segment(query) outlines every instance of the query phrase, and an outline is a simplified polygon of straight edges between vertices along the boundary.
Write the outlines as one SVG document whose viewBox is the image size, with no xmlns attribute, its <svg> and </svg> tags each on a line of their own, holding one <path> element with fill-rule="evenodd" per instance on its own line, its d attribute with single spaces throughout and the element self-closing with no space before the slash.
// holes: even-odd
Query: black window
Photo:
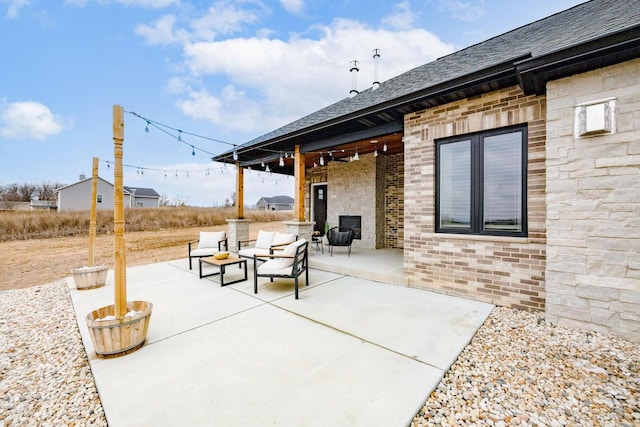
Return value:
<svg viewBox="0 0 640 427">
<path fill-rule="evenodd" d="M 493 235 L 527 236 L 526 212 L 527 152 L 527 126 L 518 126 L 444 139 L 436 141 L 436 232 Z"/>
<path fill-rule="evenodd" d="M 97 194 L 96 198 L 97 203 L 102 203 L 102 194 Z"/>
</svg>

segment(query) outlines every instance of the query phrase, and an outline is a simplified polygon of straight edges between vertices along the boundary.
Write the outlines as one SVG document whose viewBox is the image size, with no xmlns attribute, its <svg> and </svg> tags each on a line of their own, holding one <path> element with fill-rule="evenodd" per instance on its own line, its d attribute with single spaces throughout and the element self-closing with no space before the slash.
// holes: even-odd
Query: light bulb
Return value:
<svg viewBox="0 0 640 427">
<path fill-rule="evenodd" d="M 270 172 L 270 169 L 268 164 L 267 163 L 265 170 L 266 172 Z"/>
<path fill-rule="evenodd" d="M 325 162 L 324 163 L 324 159 L 322 155 L 320 155 L 320 157 L 319 162 L 321 166 L 324 166 Z"/>
<path fill-rule="evenodd" d="M 374 157 L 378 157 L 378 153 L 377 148 L 374 152 Z"/>
<path fill-rule="evenodd" d="M 386 152 L 387 150 L 387 146 L 386 141 L 383 145 L 383 151 Z"/>
<path fill-rule="evenodd" d="M 234 150 L 233 153 L 233 160 L 236 161 L 238 160 L 238 155 L 237 150 Z"/>
<path fill-rule="evenodd" d="M 284 160 L 282 156 L 280 156 L 279 161 L 279 166 L 282 167 L 284 166 Z"/>
<path fill-rule="evenodd" d="M 359 159 L 359 157 L 357 149 L 356 148 L 356 152 L 355 155 L 353 159 L 354 161 L 358 161 Z"/>
</svg>

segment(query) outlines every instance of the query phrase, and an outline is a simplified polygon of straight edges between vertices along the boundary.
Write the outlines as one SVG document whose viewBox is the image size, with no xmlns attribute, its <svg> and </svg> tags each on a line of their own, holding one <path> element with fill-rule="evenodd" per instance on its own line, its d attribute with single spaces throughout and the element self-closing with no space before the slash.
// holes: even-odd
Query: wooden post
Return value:
<svg viewBox="0 0 640 427">
<path fill-rule="evenodd" d="M 240 166 L 239 162 L 236 162 L 237 175 L 236 188 L 236 219 L 244 219 L 244 199 L 243 195 L 244 191 L 244 185 L 243 181 L 244 169 Z"/>
<path fill-rule="evenodd" d="M 96 224 L 97 214 L 96 210 L 97 198 L 98 173 L 99 159 L 95 157 L 93 158 L 92 173 L 92 196 L 90 208 L 90 216 L 89 239 L 89 246 L 88 265 L 89 267 L 94 266 L 95 261 L 94 248 L 96 233 Z"/>
<path fill-rule="evenodd" d="M 305 222 L 305 210 L 304 206 L 305 190 L 305 155 L 300 152 L 300 146 L 296 144 L 295 149 L 294 167 L 295 183 L 294 213 L 295 219 L 300 222 Z"/>
<path fill-rule="evenodd" d="M 115 243 L 114 247 L 115 269 L 115 317 L 120 318 L 125 316 L 127 312 L 126 289 L 126 248 L 124 236 L 124 213 L 123 190 L 123 166 L 122 162 L 123 154 L 124 128 L 124 122 L 123 107 L 118 105 L 113 105 L 113 112 L 114 167 L 114 221 Z"/>
</svg>

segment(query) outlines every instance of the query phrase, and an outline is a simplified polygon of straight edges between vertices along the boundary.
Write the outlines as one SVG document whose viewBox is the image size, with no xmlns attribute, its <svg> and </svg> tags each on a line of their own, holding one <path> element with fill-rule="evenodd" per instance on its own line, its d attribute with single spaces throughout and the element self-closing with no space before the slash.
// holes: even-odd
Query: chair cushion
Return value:
<svg viewBox="0 0 640 427">
<path fill-rule="evenodd" d="M 292 271 L 290 266 L 286 268 L 280 267 L 280 259 L 273 259 L 266 262 L 260 265 L 257 269 L 258 275 L 274 275 L 287 276 L 291 275 Z"/>
<path fill-rule="evenodd" d="M 189 255 L 192 257 L 197 257 L 212 256 L 218 250 L 217 247 L 215 248 L 200 248 L 192 250 Z"/>
<path fill-rule="evenodd" d="M 275 233 L 276 232 L 269 232 L 261 230 L 259 230 L 255 245 L 256 248 L 260 248 L 267 249 L 268 254 L 268 250 L 272 244 Z"/>
<path fill-rule="evenodd" d="M 256 248 L 248 248 L 242 249 L 238 252 L 238 256 L 243 257 L 249 258 L 253 258 L 254 255 L 269 255 L 269 251 L 268 249 L 255 247 Z"/>
<path fill-rule="evenodd" d="M 296 253 L 298 247 L 305 243 L 306 243 L 306 239 L 301 239 L 296 241 L 285 247 L 284 251 L 281 253 L 284 255 L 290 255 L 294 256 Z M 294 263 L 295 258 L 281 258 L 277 260 L 281 261 L 280 262 L 279 267 L 283 269 L 290 268 Z"/>
<path fill-rule="evenodd" d="M 198 249 L 210 248 L 214 248 L 218 251 L 218 245 L 219 241 L 224 240 L 226 236 L 226 231 L 220 231 L 218 232 L 200 232 L 200 237 L 198 245 Z"/>
<path fill-rule="evenodd" d="M 296 237 L 295 234 L 291 233 L 285 233 L 275 232 L 271 245 L 278 245 L 285 244 L 285 243 L 289 244 L 294 242 Z"/>
</svg>

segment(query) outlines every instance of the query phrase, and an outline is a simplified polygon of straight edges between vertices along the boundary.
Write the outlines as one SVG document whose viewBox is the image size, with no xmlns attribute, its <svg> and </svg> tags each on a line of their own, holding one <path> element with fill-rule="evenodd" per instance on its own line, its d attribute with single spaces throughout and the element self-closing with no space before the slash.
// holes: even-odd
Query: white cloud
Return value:
<svg viewBox="0 0 640 427">
<path fill-rule="evenodd" d="M 280 2 L 283 8 L 288 12 L 296 14 L 301 12 L 304 8 L 305 4 L 304 5 L 304 0 L 280 0 Z"/>
<path fill-rule="evenodd" d="M 70 126 L 64 119 L 59 116 L 52 113 L 47 106 L 37 102 L 27 101 L 4 104 L 0 110 L 0 136 L 9 139 L 32 139 L 43 140 L 51 136 L 57 135 L 64 129 Z"/>
<path fill-rule="evenodd" d="M 401 30 L 405 30 L 413 28 L 414 23 L 417 16 L 411 11 L 409 1 L 405 1 L 394 5 L 394 13 L 384 18 L 382 22 L 384 26 L 394 29 Z"/>
<path fill-rule="evenodd" d="M 19 14 L 19 10 L 23 7 L 29 5 L 29 0 L 3 0 L 3 4 L 4 3 L 8 4 L 6 17 L 10 19 L 17 19 Z"/>
<path fill-rule="evenodd" d="M 258 18 L 257 14 L 253 10 L 238 8 L 235 3 L 224 1 L 219 1 L 210 7 L 205 15 L 191 23 L 191 26 L 199 40 L 212 40 L 218 35 L 228 35 L 241 31 L 245 24 L 250 24 L 256 22 Z"/>
<path fill-rule="evenodd" d="M 174 15 L 165 15 L 154 22 L 153 25 L 149 25 L 141 24 L 136 27 L 134 31 L 145 39 L 149 44 L 169 44 L 177 42 L 186 42 L 189 37 L 188 33 L 183 29 L 174 29 L 176 18 Z"/>
<path fill-rule="evenodd" d="M 164 8 L 174 5 L 180 5 L 180 0 L 116 0 L 117 3 L 123 4 L 129 6 L 137 6 L 141 7 L 157 9 Z"/>
<path fill-rule="evenodd" d="M 348 96 L 351 84 L 348 65 L 352 59 L 360 59 L 359 91 L 370 87 L 373 80 L 372 52 L 375 47 L 381 50 L 380 77 L 382 81 L 450 52 L 454 49 L 427 31 L 420 29 L 407 29 L 399 31 L 372 28 L 352 20 L 336 19 L 330 25 L 313 27 L 320 35 L 317 39 L 293 36 L 287 41 L 264 38 L 236 38 L 219 41 L 191 43 L 184 46 L 186 66 L 194 77 L 205 79 L 210 76 L 223 77 L 230 83 L 219 93 L 208 92 L 191 85 L 178 105 L 189 116 L 206 119 L 226 129 L 258 132 L 271 130 Z M 205 113 L 200 108 L 211 108 Z"/>
<path fill-rule="evenodd" d="M 478 4 L 473 4 L 473 2 L 466 2 L 458 0 L 440 0 L 440 8 L 447 11 L 455 18 L 465 22 L 471 22 L 476 20 L 485 15 L 484 0 L 477 1 Z"/>
</svg>

